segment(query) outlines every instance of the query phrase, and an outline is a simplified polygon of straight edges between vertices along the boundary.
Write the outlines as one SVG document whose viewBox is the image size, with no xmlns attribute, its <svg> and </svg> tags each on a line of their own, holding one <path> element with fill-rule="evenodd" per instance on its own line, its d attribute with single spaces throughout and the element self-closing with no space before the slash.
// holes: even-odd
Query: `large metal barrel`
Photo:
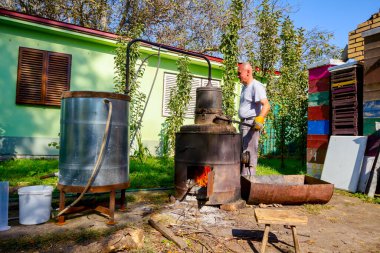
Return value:
<svg viewBox="0 0 380 253">
<path fill-rule="evenodd" d="M 74 91 L 72 92 L 64 92 L 61 105 L 60 140 L 59 173 L 59 185 L 68 186 L 80 186 L 84 187 L 87 183 L 91 175 L 100 152 L 110 107 L 109 103 L 105 103 L 105 99 L 112 103 L 112 116 L 110 122 L 109 134 L 108 134 L 104 156 L 101 162 L 101 166 L 96 176 L 92 186 L 96 187 L 101 186 L 117 186 L 113 188 L 123 189 L 125 185 L 129 183 L 129 157 L 128 138 L 129 128 L 128 119 L 130 97 L 125 95 L 103 92 Z"/>
</svg>

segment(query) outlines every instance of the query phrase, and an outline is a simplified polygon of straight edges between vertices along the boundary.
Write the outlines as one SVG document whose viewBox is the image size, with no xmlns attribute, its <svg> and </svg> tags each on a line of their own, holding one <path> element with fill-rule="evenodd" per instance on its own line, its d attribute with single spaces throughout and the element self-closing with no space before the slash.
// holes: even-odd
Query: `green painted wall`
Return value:
<svg viewBox="0 0 380 253">
<path fill-rule="evenodd" d="M 60 109 L 53 107 L 25 105 L 15 105 L 16 92 L 17 68 L 19 47 L 26 47 L 69 54 L 72 54 L 71 79 L 71 90 L 113 91 L 114 65 L 114 42 L 106 39 L 98 38 L 59 29 L 12 19 L 4 17 L 0 17 L 0 137 L 0 155 L 57 155 L 58 151 L 46 145 L 52 141 L 56 141 L 59 133 Z M 154 88 L 143 119 L 142 137 L 144 142 L 153 153 L 158 143 L 161 126 L 165 119 L 162 115 L 163 79 L 164 72 L 177 73 L 176 60 L 177 56 L 169 53 L 162 54 L 160 67 Z M 143 92 L 148 94 L 155 73 L 158 59 L 153 57 L 149 62 L 141 82 Z M 194 76 L 207 77 L 207 67 L 200 61 L 195 60 L 190 68 Z M 220 79 L 222 73 L 219 66 L 213 67 L 213 78 Z M 185 124 L 192 124 L 194 119 L 187 119 Z M 145 53 L 153 52 L 155 51 L 144 48 Z"/>
</svg>

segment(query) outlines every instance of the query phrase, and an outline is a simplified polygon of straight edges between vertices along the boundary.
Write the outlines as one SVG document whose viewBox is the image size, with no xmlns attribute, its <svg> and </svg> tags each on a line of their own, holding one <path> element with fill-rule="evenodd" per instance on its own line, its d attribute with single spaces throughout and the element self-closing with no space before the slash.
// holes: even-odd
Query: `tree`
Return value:
<svg viewBox="0 0 380 253">
<path fill-rule="evenodd" d="M 223 110 L 225 115 L 232 117 L 235 113 L 235 92 L 237 81 L 237 76 L 238 50 L 238 33 L 241 26 L 241 14 L 243 5 L 242 0 L 232 0 L 231 7 L 231 15 L 230 20 L 227 26 L 226 31 L 222 36 L 222 42 L 221 40 L 220 50 L 224 57 L 223 63 L 224 67 L 222 90 L 223 102 Z"/>
<path fill-rule="evenodd" d="M 273 124 L 277 137 L 276 139 L 281 151 L 282 158 L 284 157 L 286 147 L 291 143 L 296 143 L 299 148 L 299 152 L 304 153 L 302 143 L 306 142 L 306 126 L 307 120 L 306 116 L 308 96 L 307 95 L 308 79 L 306 67 L 302 57 L 302 50 L 304 43 L 303 29 L 295 29 L 293 23 L 289 17 L 286 17 L 282 23 L 281 38 L 281 65 L 280 70 L 281 74 L 275 88 L 272 93 L 272 101 L 278 109 L 274 118 Z"/>
</svg>

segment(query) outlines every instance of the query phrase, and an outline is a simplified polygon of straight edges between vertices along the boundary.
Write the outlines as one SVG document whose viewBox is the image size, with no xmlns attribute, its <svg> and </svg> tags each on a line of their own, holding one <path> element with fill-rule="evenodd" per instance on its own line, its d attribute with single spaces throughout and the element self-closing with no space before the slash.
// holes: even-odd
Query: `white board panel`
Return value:
<svg viewBox="0 0 380 253">
<path fill-rule="evenodd" d="M 356 192 L 360 175 L 360 172 L 365 150 L 367 141 L 367 136 L 331 136 L 330 139 L 322 173 L 321 178 L 323 180 L 332 183 L 336 188 L 350 191 L 351 192 Z"/>
</svg>

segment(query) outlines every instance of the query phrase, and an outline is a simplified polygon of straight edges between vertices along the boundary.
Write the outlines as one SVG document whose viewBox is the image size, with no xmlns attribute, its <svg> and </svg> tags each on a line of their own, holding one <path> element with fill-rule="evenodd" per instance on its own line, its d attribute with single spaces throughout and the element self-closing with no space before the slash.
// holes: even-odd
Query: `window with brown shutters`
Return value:
<svg viewBox="0 0 380 253">
<path fill-rule="evenodd" d="M 21 104 L 32 104 L 45 105 L 60 106 L 60 99 L 62 92 L 70 89 L 71 57 L 72 55 L 28 48 L 20 47 L 19 54 L 17 84 L 16 103 Z"/>
</svg>

